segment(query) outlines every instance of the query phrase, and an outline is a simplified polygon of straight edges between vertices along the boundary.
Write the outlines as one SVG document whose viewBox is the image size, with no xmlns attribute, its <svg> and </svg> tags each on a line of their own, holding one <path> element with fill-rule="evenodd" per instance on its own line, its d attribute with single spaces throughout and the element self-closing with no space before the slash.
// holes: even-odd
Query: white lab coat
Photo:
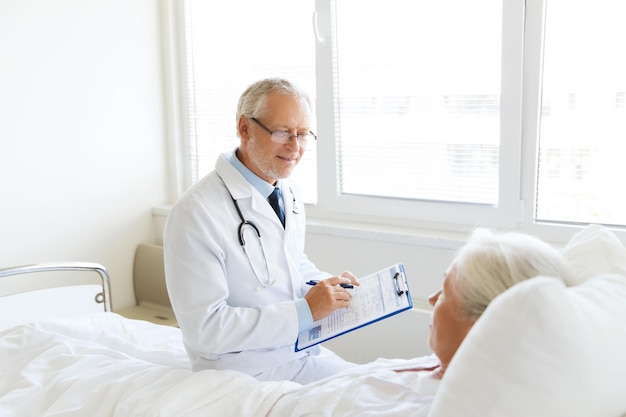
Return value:
<svg viewBox="0 0 626 417">
<path fill-rule="evenodd" d="M 184 341 L 194 369 L 235 369 L 254 375 L 283 366 L 307 355 L 317 355 L 320 349 L 316 347 L 300 352 L 293 351 L 298 332 L 298 319 L 294 300 L 302 298 L 309 287 L 304 283 L 308 280 L 325 278 L 331 275 L 320 271 L 304 255 L 305 229 L 304 207 L 296 185 L 287 180 L 279 180 L 284 202 L 286 223 L 284 229 L 275 213 L 265 198 L 222 155 L 217 161 L 216 170 L 205 177 L 187 191 L 171 210 L 166 223 L 164 235 L 164 250 L 166 281 L 172 305 L 184 336 Z M 263 286 L 256 277 L 239 241 L 238 230 L 241 221 L 230 195 L 237 201 L 245 219 L 256 224 L 262 239 L 257 238 L 251 226 L 246 226 L 244 237 L 250 256 L 263 282 L 267 283 L 267 272 L 259 242 L 263 244 L 272 285 Z"/>
</svg>

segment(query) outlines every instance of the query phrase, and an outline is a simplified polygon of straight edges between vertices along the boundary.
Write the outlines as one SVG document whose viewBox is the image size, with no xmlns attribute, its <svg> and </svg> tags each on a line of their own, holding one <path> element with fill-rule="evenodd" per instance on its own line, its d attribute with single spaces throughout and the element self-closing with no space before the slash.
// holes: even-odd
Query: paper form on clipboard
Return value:
<svg viewBox="0 0 626 417">
<path fill-rule="evenodd" d="M 295 345 L 295 350 L 299 351 L 310 347 L 346 333 L 368 325 L 412 308 L 412 302 L 403 264 L 399 263 L 359 279 L 360 285 L 348 290 L 352 295 L 350 307 L 337 310 L 325 318 L 314 322 L 311 330 L 300 333 Z"/>
</svg>

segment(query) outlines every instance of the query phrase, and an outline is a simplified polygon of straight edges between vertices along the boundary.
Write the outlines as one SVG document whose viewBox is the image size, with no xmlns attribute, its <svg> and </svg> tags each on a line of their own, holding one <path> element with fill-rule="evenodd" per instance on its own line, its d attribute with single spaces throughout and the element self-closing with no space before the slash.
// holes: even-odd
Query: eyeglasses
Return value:
<svg viewBox="0 0 626 417">
<path fill-rule="evenodd" d="M 270 134 L 272 141 L 276 143 L 283 144 L 288 143 L 295 137 L 300 145 L 305 145 L 309 140 L 313 141 L 317 139 L 317 137 L 314 133 L 310 131 L 307 133 L 299 133 L 295 135 L 290 133 L 289 131 L 279 130 L 272 131 L 258 120 L 252 116 L 251 120 L 253 121 L 265 131 Z"/>
</svg>

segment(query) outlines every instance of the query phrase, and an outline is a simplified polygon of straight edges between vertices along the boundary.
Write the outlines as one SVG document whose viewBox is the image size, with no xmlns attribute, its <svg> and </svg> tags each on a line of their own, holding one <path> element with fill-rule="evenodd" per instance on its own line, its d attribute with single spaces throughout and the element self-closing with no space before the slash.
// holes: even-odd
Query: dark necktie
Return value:
<svg viewBox="0 0 626 417">
<path fill-rule="evenodd" d="M 274 190 L 268 198 L 270 204 L 276 213 L 281 222 L 284 228 L 285 222 L 285 218 L 284 213 L 280 206 L 279 201 L 282 197 L 280 188 L 276 186 Z"/>
</svg>

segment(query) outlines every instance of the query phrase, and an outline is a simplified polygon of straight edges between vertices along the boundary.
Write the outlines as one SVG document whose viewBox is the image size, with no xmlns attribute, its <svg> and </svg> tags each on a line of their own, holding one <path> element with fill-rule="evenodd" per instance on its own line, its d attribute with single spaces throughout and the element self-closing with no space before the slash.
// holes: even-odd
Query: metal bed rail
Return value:
<svg viewBox="0 0 626 417">
<path fill-rule="evenodd" d="M 99 274 L 103 291 L 96 295 L 96 303 L 103 303 L 105 312 L 112 312 L 112 305 L 110 291 L 110 277 L 105 267 L 101 264 L 89 262 L 48 262 L 4 268 L 0 269 L 0 278 L 11 276 L 42 272 L 69 271 L 81 271 L 94 272 Z"/>
</svg>

